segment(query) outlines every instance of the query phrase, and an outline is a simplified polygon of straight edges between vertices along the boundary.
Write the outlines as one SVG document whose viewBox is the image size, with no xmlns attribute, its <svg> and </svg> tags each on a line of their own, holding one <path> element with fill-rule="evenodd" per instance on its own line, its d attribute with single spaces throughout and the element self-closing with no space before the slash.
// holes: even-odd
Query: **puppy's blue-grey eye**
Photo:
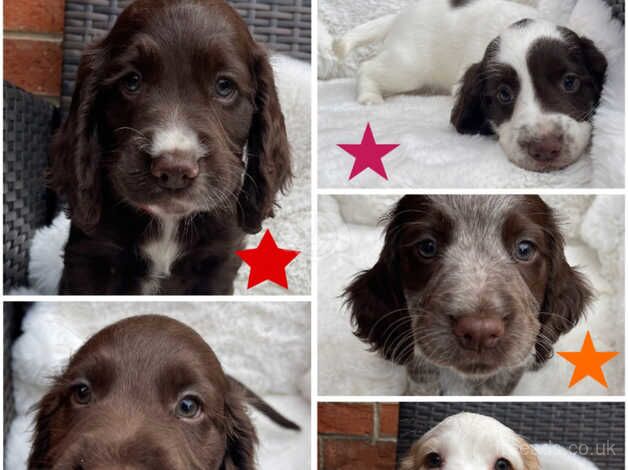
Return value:
<svg viewBox="0 0 628 470">
<path fill-rule="evenodd" d="M 425 258 L 432 258 L 437 255 L 438 250 L 437 241 L 431 238 L 427 238 L 419 241 L 417 249 L 420 255 Z"/>
<path fill-rule="evenodd" d="M 494 468 L 496 470 L 512 470 L 512 465 L 507 459 L 501 458 L 496 461 Z"/>
<path fill-rule="evenodd" d="M 514 94 L 511 88 L 507 85 L 501 84 L 497 89 L 496 96 L 498 100 L 501 104 L 511 104 L 514 98 Z"/>
<path fill-rule="evenodd" d="M 72 398 L 75 403 L 79 405 L 86 405 L 90 403 L 92 398 L 91 388 L 85 383 L 80 383 L 72 386 Z"/>
<path fill-rule="evenodd" d="M 235 83 L 231 79 L 227 78 L 219 78 L 216 82 L 215 87 L 215 91 L 217 96 L 224 99 L 229 98 L 235 94 L 236 88 Z"/>
<path fill-rule="evenodd" d="M 523 261 L 527 261 L 531 260 L 536 252 L 536 248 L 534 244 L 527 240 L 523 240 L 518 242 L 515 251 L 515 256 L 518 260 Z"/>
<path fill-rule="evenodd" d="M 141 88 L 142 78 L 140 74 L 136 72 L 132 72 L 123 77 L 123 82 L 126 90 L 132 93 L 138 92 Z"/>
<path fill-rule="evenodd" d="M 443 461 L 441 457 L 438 453 L 432 452 L 426 456 L 425 463 L 426 467 L 432 469 L 437 469 L 442 467 L 443 463 Z"/>
<path fill-rule="evenodd" d="M 201 408 L 200 402 L 196 397 L 188 395 L 179 400 L 176 406 L 175 413 L 177 417 L 187 419 L 191 419 L 196 417 L 200 414 Z"/>
<path fill-rule="evenodd" d="M 579 78 L 575 74 L 571 73 L 568 73 L 563 77 L 561 85 L 563 90 L 568 93 L 573 93 L 577 92 L 580 88 L 581 82 Z"/>
</svg>

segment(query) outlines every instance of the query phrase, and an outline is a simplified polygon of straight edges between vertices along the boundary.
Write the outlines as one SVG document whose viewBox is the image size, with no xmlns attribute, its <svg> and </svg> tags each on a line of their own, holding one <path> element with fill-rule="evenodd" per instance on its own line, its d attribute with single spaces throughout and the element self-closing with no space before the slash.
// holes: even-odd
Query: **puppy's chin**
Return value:
<svg viewBox="0 0 628 470">
<path fill-rule="evenodd" d="M 169 217 L 180 218 L 186 217 L 200 211 L 197 207 L 190 203 L 175 199 L 171 199 L 163 202 L 151 204 L 139 204 L 138 207 L 143 211 L 155 217 L 160 219 Z"/>
<path fill-rule="evenodd" d="M 486 378 L 495 375 L 501 371 L 507 369 L 513 369 L 525 365 L 532 356 L 532 347 L 529 354 L 521 354 L 521 358 L 515 359 L 513 353 L 508 351 L 489 351 L 478 353 L 461 349 L 456 346 L 451 346 L 454 350 L 439 357 L 427 350 L 419 344 L 416 344 L 414 353 L 433 365 L 442 368 L 447 368 L 469 378 Z"/>
<path fill-rule="evenodd" d="M 523 150 L 519 149 L 514 151 L 510 148 L 502 145 L 502 148 L 510 161 L 519 167 L 526 170 L 542 173 L 546 173 L 561 170 L 570 166 L 579 160 L 579 156 L 574 157 L 568 154 L 562 155 L 558 159 L 547 161 L 538 161 L 526 155 Z"/>
</svg>

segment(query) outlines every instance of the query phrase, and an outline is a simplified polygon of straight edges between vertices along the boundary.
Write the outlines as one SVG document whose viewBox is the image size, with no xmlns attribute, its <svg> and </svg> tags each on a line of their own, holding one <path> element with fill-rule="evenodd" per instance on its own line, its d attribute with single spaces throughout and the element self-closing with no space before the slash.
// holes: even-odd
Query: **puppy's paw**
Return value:
<svg viewBox="0 0 628 470">
<path fill-rule="evenodd" d="M 384 103 L 384 99 L 382 95 L 371 92 L 363 93 L 358 96 L 358 103 L 365 105 L 376 105 Z"/>
</svg>

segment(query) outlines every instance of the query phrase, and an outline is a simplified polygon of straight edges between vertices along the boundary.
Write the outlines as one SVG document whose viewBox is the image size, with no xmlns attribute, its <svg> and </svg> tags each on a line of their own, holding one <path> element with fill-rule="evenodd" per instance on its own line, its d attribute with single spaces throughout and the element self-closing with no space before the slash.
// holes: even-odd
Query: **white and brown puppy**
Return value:
<svg viewBox="0 0 628 470">
<path fill-rule="evenodd" d="M 335 43 L 336 54 L 342 58 L 355 47 L 381 41 L 381 48 L 375 56 L 360 65 L 357 82 L 358 101 L 365 104 L 381 103 L 384 96 L 425 89 L 453 92 L 458 96 L 450 119 L 458 132 L 473 134 L 496 134 L 508 158 L 520 167 L 535 171 L 549 171 L 562 168 L 576 161 L 588 147 L 592 133 L 591 118 L 599 100 L 606 70 L 606 60 L 590 41 L 565 28 L 536 19 L 538 12 L 535 8 L 506 0 L 420 0 L 411 3 L 398 14 L 380 18 L 353 29 Z"/>
<path fill-rule="evenodd" d="M 598 468 L 587 460 L 556 445 L 532 445 L 512 430 L 493 418 L 471 413 L 461 413 L 447 418 L 429 431 L 413 445 L 409 454 L 401 464 L 401 470 L 427 470 L 431 469 L 452 470 L 557 470 L 594 470 Z"/>
</svg>

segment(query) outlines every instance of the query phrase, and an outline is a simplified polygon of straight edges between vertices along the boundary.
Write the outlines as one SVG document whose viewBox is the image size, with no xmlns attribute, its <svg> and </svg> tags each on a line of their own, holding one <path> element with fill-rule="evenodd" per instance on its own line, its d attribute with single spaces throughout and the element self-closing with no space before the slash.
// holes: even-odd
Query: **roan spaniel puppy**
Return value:
<svg viewBox="0 0 628 470">
<path fill-rule="evenodd" d="M 195 331 L 180 322 L 164 316 L 148 315 L 127 318 L 105 328 L 89 339 L 72 357 L 67 367 L 38 405 L 33 444 L 28 466 L 29 470 L 86 470 L 109 469 L 142 470 L 255 470 L 256 430 L 245 410 L 245 403 L 250 403 L 283 427 L 299 429 L 297 425 L 283 417 L 259 397 L 234 379 L 225 375 L 213 351 Z"/>
<path fill-rule="evenodd" d="M 591 297 L 591 291 L 584 277 L 567 263 L 564 253 L 564 243 L 553 212 L 538 196 L 486 196 L 415 195 L 403 197 L 388 215 L 384 246 L 374 267 L 359 274 L 347 288 L 345 293 L 355 327 L 355 334 L 387 359 L 407 366 L 410 378 L 408 394 L 429 395 L 503 395 L 512 392 L 525 370 L 543 365 L 552 355 L 552 346 L 561 335 L 571 330 L 581 317 Z"/>
<path fill-rule="evenodd" d="M 136 0 L 120 16 L 110 33 L 102 40 L 88 47 L 82 57 L 69 114 L 54 141 L 49 179 L 52 187 L 68 201 L 72 229 L 65 250 L 64 268 L 59 290 L 63 294 L 232 294 L 233 282 L 241 261 L 234 252 L 243 247 L 245 234 L 258 232 L 264 219 L 272 215 L 277 194 L 286 188 L 291 178 L 291 163 L 285 126 L 268 57 L 262 47 L 255 43 L 242 18 L 223 0 Z"/>
</svg>

